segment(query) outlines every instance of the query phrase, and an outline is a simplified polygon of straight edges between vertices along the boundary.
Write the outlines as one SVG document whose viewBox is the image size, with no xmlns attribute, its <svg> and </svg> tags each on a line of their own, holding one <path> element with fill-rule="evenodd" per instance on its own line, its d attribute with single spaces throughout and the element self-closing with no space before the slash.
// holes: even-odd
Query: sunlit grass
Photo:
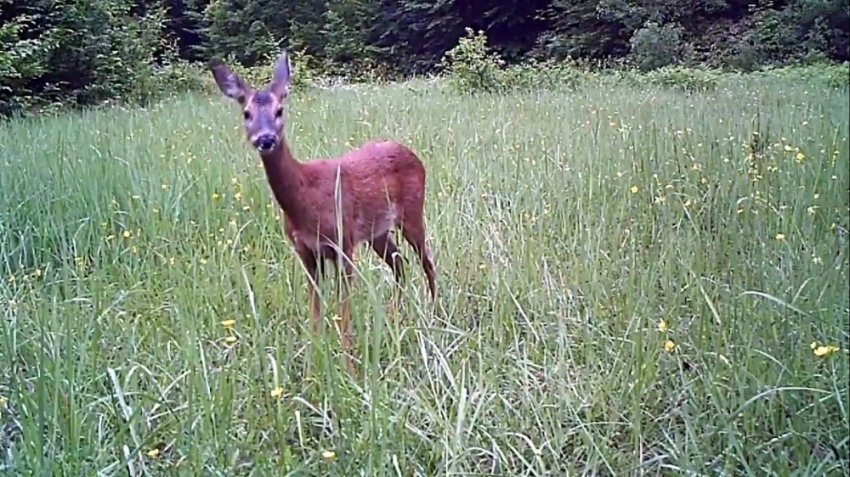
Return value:
<svg viewBox="0 0 850 477">
<path fill-rule="evenodd" d="M 402 316 L 394 322 L 383 315 L 391 296 L 391 274 L 366 247 L 359 249 L 353 313 L 359 375 L 353 380 L 339 364 L 339 343 L 330 325 L 314 337 L 309 322 L 305 277 L 281 232 L 280 218 L 258 160 L 244 142 L 239 111 L 223 98 L 188 97 L 142 110 L 107 110 L 0 126 L 0 314 L 0 469 L 11 475 L 140 475 L 144 472 L 189 475 L 498 475 L 651 474 L 846 475 L 848 468 L 848 211 L 850 172 L 848 93 L 777 83 L 745 89 L 739 85 L 700 95 L 588 85 L 577 90 L 463 98 L 431 85 L 372 87 L 294 94 L 288 112 L 288 139 L 297 158 L 335 155 L 374 137 L 393 137 L 417 151 L 427 167 L 427 228 L 438 271 L 441 313 L 431 313 L 420 267 L 405 244 L 409 279 Z M 336 303 L 328 292 L 324 311 L 329 325 Z"/>
</svg>

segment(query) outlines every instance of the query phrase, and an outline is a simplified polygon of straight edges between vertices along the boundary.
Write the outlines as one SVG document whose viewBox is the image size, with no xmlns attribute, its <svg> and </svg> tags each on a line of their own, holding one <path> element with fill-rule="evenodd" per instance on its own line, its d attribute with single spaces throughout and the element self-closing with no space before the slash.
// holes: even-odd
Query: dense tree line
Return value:
<svg viewBox="0 0 850 477">
<path fill-rule="evenodd" d="M 673 63 L 702 64 L 746 70 L 769 64 L 822 60 L 848 61 L 850 45 L 850 0 L 339 0 L 71 0 L 0 0 L 0 113 L 41 101 L 58 100 L 87 104 L 114 97 L 146 97 L 169 82 L 182 80 L 179 65 L 187 61 L 204 61 L 215 54 L 249 66 L 265 61 L 282 47 L 290 48 L 300 64 L 326 73 L 349 74 L 367 69 L 392 76 L 433 71 L 447 50 L 455 46 L 467 27 L 485 32 L 489 43 L 507 62 L 571 58 L 607 63 L 630 63 L 645 70 Z"/>
</svg>

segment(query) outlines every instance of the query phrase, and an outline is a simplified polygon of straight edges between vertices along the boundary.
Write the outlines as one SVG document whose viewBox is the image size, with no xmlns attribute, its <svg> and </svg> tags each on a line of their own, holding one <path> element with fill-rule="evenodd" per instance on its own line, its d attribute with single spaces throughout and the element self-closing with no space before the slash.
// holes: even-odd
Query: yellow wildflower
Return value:
<svg viewBox="0 0 850 477">
<path fill-rule="evenodd" d="M 632 185 L 630 189 L 631 193 L 637 193 L 639 190 L 638 186 L 636 185 Z"/>
<path fill-rule="evenodd" d="M 228 336 L 225 338 L 225 342 L 229 344 L 233 344 L 237 342 L 237 340 L 238 340 L 236 336 L 230 335 L 232 336 Z"/>
<path fill-rule="evenodd" d="M 330 450 L 326 450 L 322 452 L 322 457 L 327 460 L 333 459 L 336 457 L 336 453 L 334 451 Z"/>
<path fill-rule="evenodd" d="M 275 388 L 270 392 L 271 397 L 275 399 L 279 399 L 283 394 L 283 390 L 284 391 L 282 387 L 279 386 Z"/>
<path fill-rule="evenodd" d="M 126 238 L 131 238 L 132 236 L 131 232 L 125 230 L 123 233 L 123 237 Z"/>
<path fill-rule="evenodd" d="M 775 237 L 776 240 L 780 241 L 784 241 L 786 237 L 785 236 L 784 234 L 780 233 L 778 233 Z"/>
<path fill-rule="evenodd" d="M 672 340 L 668 340 L 664 343 L 664 347 L 666 351 L 671 352 L 675 349 L 676 345 Z"/>
<path fill-rule="evenodd" d="M 825 356 L 840 350 L 839 346 L 831 345 L 820 345 L 813 348 L 813 351 L 815 355 L 820 357 Z M 815 344 L 817 343 L 812 343 Z"/>
<path fill-rule="evenodd" d="M 147 452 L 147 455 L 151 458 L 155 458 L 159 457 L 160 453 L 160 450 L 157 448 L 153 448 Z"/>
<path fill-rule="evenodd" d="M 667 322 L 663 319 L 660 319 L 658 323 L 658 330 L 661 332 L 667 332 L 669 329 Z"/>
<path fill-rule="evenodd" d="M 226 327 L 224 328 L 232 329 L 235 325 L 235 320 L 233 319 L 229 319 L 227 320 L 221 321 L 221 326 Z"/>
</svg>

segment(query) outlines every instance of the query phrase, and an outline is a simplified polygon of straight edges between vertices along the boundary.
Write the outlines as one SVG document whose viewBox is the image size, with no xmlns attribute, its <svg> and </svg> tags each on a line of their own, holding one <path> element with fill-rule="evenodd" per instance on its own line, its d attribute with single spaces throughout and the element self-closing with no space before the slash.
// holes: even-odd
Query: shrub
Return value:
<svg viewBox="0 0 850 477">
<path fill-rule="evenodd" d="M 533 60 L 527 63 L 510 66 L 501 72 L 501 83 L 504 88 L 517 89 L 550 89 L 566 87 L 573 88 L 586 81 L 591 75 L 577 64 L 571 61 L 557 62 L 553 60 L 541 61 Z"/>
<path fill-rule="evenodd" d="M 834 89 L 850 87 L 850 63 L 845 62 L 843 63 L 819 63 L 807 65 L 798 65 L 778 67 L 766 67 L 754 73 L 755 77 L 771 77 L 815 84 L 819 83 L 825 87 Z"/>
<path fill-rule="evenodd" d="M 677 63 L 682 47 L 682 28 L 677 24 L 660 25 L 659 23 L 648 21 L 643 27 L 637 30 L 630 40 L 630 60 L 642 71 L 652 70 Z"/>
<path fill-rule="evenodd" d="M 602 77 L 605 82 L 628 84 L 634 86 L 652 86 L 676 89 L 691 92 L 714 90 L 727 75 L 718 70 L 703 68 L 693 68 L 681 66 L 667 66 L 653 71 L 645 72 L 634 69 L 624 69 L 610 70 Z"/>
<path fill-rule="evenodd" d="M 557 62 L 553 60 L 540 61 L 534 60 L 521 64 L 504 67 L 504 61 L 488 47 L 486 35 L 480 31 L 476 33 L 467 27 L 467 36 L 460 39 L 458 45 L 447 52 L 440 65 L 447 73 L 449 85 L 457 91 L 464 92 L 483 91 L 487 92 L 513 90 L 519 89 L 573 87 L 581 83 L 588 74 L 576 63 L 571 61 Z"/>
<path fill-rule="evenodd" d="M 457 90 L 462 92 L 481 91 L 494 91 L 500 89 L 503 85 L 501 74 L 501 69 L 504 62 L 496 53 L 491 51 L 487 45 L 487 38 L 483 31 L 474 32 L 471 28 L 466 28 L 467 35 L 459 40 L 458 45 L 446 52 L 440 63 L 440 68 L 447 72 L 450 85 Z"/>
<path fill-rule="evenodd" d="M 666 66 L 650 72 L 644 73 L 646 82 L 653 85 L 680 89 L 686 91 L 709 91 L 715 89 L 723 77 L 723 74 L 719 71 L 706 68 L 691 68 L 679 66 Z"/>
</svg>

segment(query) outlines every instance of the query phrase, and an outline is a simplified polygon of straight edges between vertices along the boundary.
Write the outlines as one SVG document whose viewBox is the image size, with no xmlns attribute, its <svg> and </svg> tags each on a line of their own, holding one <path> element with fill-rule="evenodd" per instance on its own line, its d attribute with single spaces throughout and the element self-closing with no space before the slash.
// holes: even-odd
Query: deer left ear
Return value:
<svg viewBox="0 0 850 477">
<path fill-rule="evenodd" d="M 269 88 L 272 93 L 280 100 L 282 100 L 288 96 L 291 74 L 291 67 L 288 56 L 285 49 L 278 60 L 274 70 L 274 75 Z"/>
<path fill-rule="evenodd" d="M 250 89 L 243 79 L 229 69 L 224 63 L 215 58 L 211 60 L 210 67 L 216 82 L 223 95 L 231 98 L 244 105 Z"/>
</svg>

